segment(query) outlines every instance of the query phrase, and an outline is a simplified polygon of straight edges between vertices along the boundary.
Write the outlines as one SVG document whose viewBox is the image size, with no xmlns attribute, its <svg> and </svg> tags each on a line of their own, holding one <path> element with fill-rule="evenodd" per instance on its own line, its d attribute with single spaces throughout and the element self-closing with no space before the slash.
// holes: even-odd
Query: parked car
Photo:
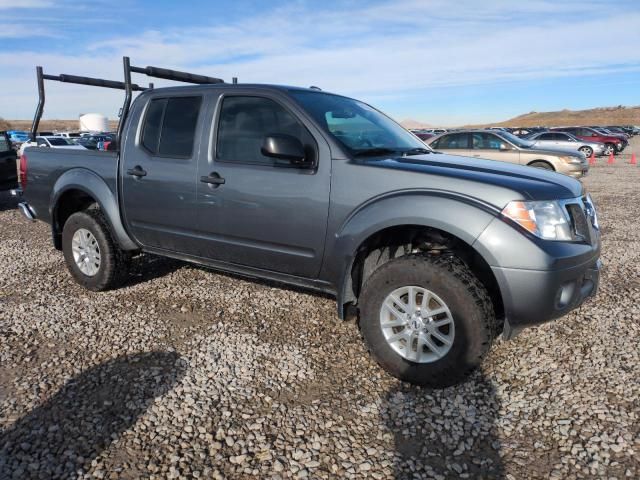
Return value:
<svg viewBox="0 0 640 480">
<path fill-rule="evenodd" d="M 6 132 L 8 134 L 10 141 L 13 146 L 15 150 L 18 150 L 23 143 L 29 141 L 29 135 L 27 132 L 16 130 L 10 130 Z"/>
<path fill-rule="evenodd" d="M 600 156 L 604 155 L 605 148 L 605 144 L 597 142 L 591 142 L 580 139 L 567 132 L 543 132 L 535 133 L 525 138 L 527 141 L 532 142 L 534 148 L 568 149 L 568 150 L 579 151 L 587 158 L 593 154 L 596 156 Z"/>
<path fill-rule="evenodd" d="M 628 139 L 631 137 L 631 134 L 620 127 L 610 126 L 606 126 L 605 129 L 613 134 L 624 135 L 625 138 Z"/>
<path fill-rule="evenodd" d="M 0 131 L 0 191 L 12 189 L 17 186 L 17 170 L 16 166 L 17 158 L 16 151 L 13 149 L 10 138 L 7 132 Z"/>
<path fill-rule="evenodd" d="M 86 150 L 84 146 L 78 145 L 63 137 L 55 136 L 37 136 L 36 139 L 35 145 L 39 147 L 44 147 L 58 149 L 69 149 Z"/>
<path fill-rule="evenodd" d="M 99 291 L 117 287 L 126 277 L 130 257 L 143 251 L 207 265 L 225 271 L 306 287 L 336 295 L 339 316 L 343 318 L 348 310 L 360 315 L 358 324 L 370 352 L 383 368 L 402 380 L 438 388 L 460 382 L 479 365 L 499 331 L 507 338 L 524 327 L 559 318 L 596 293 L 599 275 L 600 234 L 594 205 L 579 182 L 567 176 L 521 166 L 436 153 L 384 114 L 357 100 L 312 89 L 265 85 L 213 84 L 149 89 L 139 94 L 130 108 L 125 101 L 120 152 L 27 148 L 21 160 L 24 200 L 19 206 L 27 217 L 51 223 L 54 246 L 62 251 L 72 277 L 88 290 Z M 184 79 L 186 74 L 162 69 L 163 78 Z"/>
<path fill-rule="evenodd" d="M 94 134 L 95 135 L 89 135 L 83 136 L 75 140 L 77 144 L 91 150 L 99 150 L 100 143 L 108 141 L 112 141 L 114 137 L 109 134 L 102 134 L 98 135 Z"/>
<path fill-rule="evenodd" d="M 82 135 L 78 132 L 57 132 L 53 135 L 63 137 L 69 139 L 73 139 L 80 138 L 81 136 Z"/>
<path fill-rule="evenodd" d="M 427 132 L 423 130 L 411 130 L 412 133 L 422 140 L 425 141 L 435 136 L 435 134 L 433 133 Z"/>
<path fill-rule="evenodd" d="M 619 137 L 601 132 L 589 127 L 557 127 L 550 129 L 553 131 L 562 131 L 570 133 L 579 139 L 584 140 L 601 143 L 605 144 L 605 155 L 615 154 L 623 151 L 627 144 L 626 140 Z"/>
<path fill-rule="evenodd" d="M 494 160 L 530 166 L 555 171 L 577 178 L 581 177 L 587 174 L 589 167 L 585 157 L 582 153 L 563 150 L 534 148 L 533 143 L 506 132 L 494 130 L 468 130 L 460 132 L 445 134 L 426 141 L 430 146 L 436 150 L 458 155 Z"/>
</svg>

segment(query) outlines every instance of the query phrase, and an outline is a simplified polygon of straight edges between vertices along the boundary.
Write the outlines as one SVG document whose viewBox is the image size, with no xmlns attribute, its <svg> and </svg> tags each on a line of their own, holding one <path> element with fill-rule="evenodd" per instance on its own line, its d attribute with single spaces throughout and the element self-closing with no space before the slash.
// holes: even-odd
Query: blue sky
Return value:
<svg viewBox="0 0 640 480">
<path fill-rule="evenodd" d="M 198 72 L 229 79 L 237 75 L 241 82 L 276 83 L 313 86 L 366 100 L 399 120 L 410 118 L 436 125 L 499 121 L 525 112 L 640 104 L 640 1 L 484 0 L 372 0 L 275 1 L 235 0 L 169 2 L 144 0 L 78 2 L 71 0 L 0 0 L 0 116 L 11 119 L 32 118 L 36 100 L 34 66 L 39 63 L 51 74 L 66 73 L 122 79 L 121 55 L 129 55 L 135 65 L 155 65 Z M 114 117 L 121 103 L 121 92 L 49 83 L 45 118 L 76 118 L 80 112 L 96 111 Z"/>
</svg>

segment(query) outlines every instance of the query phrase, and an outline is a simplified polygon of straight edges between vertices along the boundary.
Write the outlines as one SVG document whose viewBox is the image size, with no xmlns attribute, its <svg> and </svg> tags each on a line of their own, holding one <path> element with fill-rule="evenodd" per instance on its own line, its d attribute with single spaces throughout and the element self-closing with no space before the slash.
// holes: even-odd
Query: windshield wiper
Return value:
<svg viewBox="0 0 640 480">
<path fill-rule="evenodd" d="M 417 147 L 416 148 L 412 148 L 403 152 L 403 156 L 407 156 L 423 154 L 428 154 L 433 152 L 427 148 Z"/>
<path fill-rule="evenodd" d="M 382 155 L 391 153 L 395 153 L 397 151 L 389 148 L 381 147 L 375 147 L 377 148 L 372 148 L 360 150 L 354 152 L 354 156 L 358 157 L 363 156 L 371 156 Z"/>
</svg>

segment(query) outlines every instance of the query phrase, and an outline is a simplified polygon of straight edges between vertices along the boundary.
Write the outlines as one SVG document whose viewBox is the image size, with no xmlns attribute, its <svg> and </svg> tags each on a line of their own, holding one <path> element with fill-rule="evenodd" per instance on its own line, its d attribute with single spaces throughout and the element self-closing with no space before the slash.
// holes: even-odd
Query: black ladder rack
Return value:
<svg viewBox="0 0 640 480">
<path fill-rule="evenodd" d="M 125 122 L 131 105 L 133 91 L 143 91 L 154 88 L 152 83 L 147 87 L 143 87 L 131 82 L 131 73 L 139 73 L 151 77 L 187 83 L 200 84 L 210 84 L 225 83 L 222 79 L 152 66 L 142 67 L 131 66 L 129 57 L 123 57 L 124 75 L 124 82 L 88 77 L 65 74 L 55 75 L 45 74 L 41 66 L 36 67 L 39 100 L 31 129 L 31 140 L 34 142 L 45 105 L 45 91 L 44 84 L 45 80 L 123 90 L 125 91 L 125 100 L 120 115 L 118 129 L 117 144 L 119 148 Z"/>
</svg>

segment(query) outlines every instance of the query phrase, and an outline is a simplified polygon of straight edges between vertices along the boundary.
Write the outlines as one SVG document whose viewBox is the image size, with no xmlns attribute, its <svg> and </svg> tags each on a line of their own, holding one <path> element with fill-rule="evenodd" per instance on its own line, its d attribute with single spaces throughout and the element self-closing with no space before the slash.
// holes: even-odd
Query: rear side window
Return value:
<svg viewBox="0 0 640 480">
<path fill-rule="evenodd" d="M 473 133 L 472 137 L 473 147 L 475 149 L 482 149 L 499 150 L 504 143 L 502 139 L 501 139 L 495 135 L 487 133 Z"/>
<path fill-rule="evenodd" d="M 554 140 L 557 138 L 557 134 L 551 133 L 544 133 L 537 138 L 540 140 Z"/>
<path fill-rule="evenodd" d="M 457 134 L 452 134 L 441 137 L 438 141 L 436 148 L 441 149 L 468 149 L 468 139 L 469 135 L 466 133 L 461 133 Z"/>
<path fill-rule="evenodd" d="M 202 101 L 201 97 L 175 97 L 173 98 L 163 98 L 152 100 L 146 114 L 142 137 L 142 144 L 150 152 L 155 155 L 188 158 L 192 156 L 196 127 Z"/>
<path fill-rule="evenodd" d="M 223 99 L 219 117 L 216 150 L 216 159 L 226 162 L 274 165 L 282 161 L 262 155 L 261 148 L 265 137 L 269 135 L 284 134 L 297 138 L 305 145 L 312 143 L 311 136 L 303 125 L 290 113 L 283 107 L 271 99 L 256 97 L 229 96 Z"/>
</svg>

